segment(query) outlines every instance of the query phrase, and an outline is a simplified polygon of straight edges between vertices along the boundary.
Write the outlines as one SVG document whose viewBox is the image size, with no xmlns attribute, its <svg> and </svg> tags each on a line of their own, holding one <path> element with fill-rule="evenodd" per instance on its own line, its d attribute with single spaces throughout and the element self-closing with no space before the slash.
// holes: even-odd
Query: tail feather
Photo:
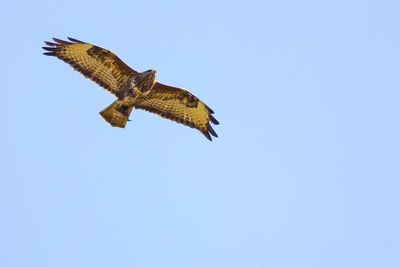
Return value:
<svg viewBox="0 0 400 267">
<path fill-rule="evenodd" d="M 116 127 L 124 128 L 131 112 L 133 107 L 132 105 L 131 107 L 123 105 L 121 100 L 116 100 L 109 106 L 103 110 L 99 113 L 105 121 L 109 123 L 111 126 Z"/>
</svg>

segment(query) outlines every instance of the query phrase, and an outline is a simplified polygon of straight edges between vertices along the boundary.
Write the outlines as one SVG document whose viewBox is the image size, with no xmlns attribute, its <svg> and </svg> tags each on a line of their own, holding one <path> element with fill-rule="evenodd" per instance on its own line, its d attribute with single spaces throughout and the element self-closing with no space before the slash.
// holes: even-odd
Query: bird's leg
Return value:
<svg viewBox="0 0 400 267">
<path fill-rule="evenodd" d="M 133 95 L 135 96 L 127 96 L 125 97 L 121 100 L 117 101 L 118 105 L 118 109 L 123 115 L 128 116 L 129 116 L 130 111 L 135 101 L 138 97 L 138 95 Z"/>
</svg>

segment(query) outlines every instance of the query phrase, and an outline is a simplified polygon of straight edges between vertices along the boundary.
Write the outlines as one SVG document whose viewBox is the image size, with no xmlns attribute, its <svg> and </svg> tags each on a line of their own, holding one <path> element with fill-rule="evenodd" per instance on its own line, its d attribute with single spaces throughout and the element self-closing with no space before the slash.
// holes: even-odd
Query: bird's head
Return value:
<svg viewBox="0 0 400 267">
<path fill-rule="evenodd" d="M 149 80 L 154 80 L 156 75 L 156 71 L 152 69 L 142 72 L 143 76 L 144 79 Z"/>
<path fill-rule="evenodd" d="M 153 87 L 156 82 L 155 78 L 156 72 L 155 70 L 150 69 L 150 70 L 140 73 L 138 73 L 135 79 L 136 83 L 136 86 L 143 92 L 145 92 L 149 90 Z"/>
<path fill-rule="evenodd" d="M 151 74 L 155 76 L 156 74 L 156 70 L 150 69 L 148 70 L 144 73 L 148 73 Z"/>
</svg>

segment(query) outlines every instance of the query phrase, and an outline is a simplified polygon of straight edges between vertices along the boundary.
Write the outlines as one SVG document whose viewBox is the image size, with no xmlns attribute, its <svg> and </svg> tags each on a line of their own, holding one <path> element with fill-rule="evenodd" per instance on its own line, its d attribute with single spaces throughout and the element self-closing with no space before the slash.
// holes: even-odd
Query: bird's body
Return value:
<svg viewBox="0 0 400 267">
<path fill-rule="evenodd" d="M 52 38 L 57 43 L 45 42 L 49 47 L 42 47 L 48 51 L 45 55 L 55 56 L 71 65 L 73 68 L 115 95 L 119 98 L 99 113 L 103 118 L 114 127 L 124 128 L 131 112 L 133 108 L 146 110 L 190 127 L 198 129 L 201 132 L 211 141 L 210 134 L 216 137 L 218 137 L 210 125 L 210 121 L 215 124 L 219 124 L 217 120 L 212 116 L 213 111 L 195 96 L 189 92 L 183 89 L 162 84 L 155 80 L 156 71 L 150 70 L 143 72 L 138 72 L 132 69 L 121 60 L 113 53 L 105 49 L 69 37 L 70 42 Z"/>
</svg>

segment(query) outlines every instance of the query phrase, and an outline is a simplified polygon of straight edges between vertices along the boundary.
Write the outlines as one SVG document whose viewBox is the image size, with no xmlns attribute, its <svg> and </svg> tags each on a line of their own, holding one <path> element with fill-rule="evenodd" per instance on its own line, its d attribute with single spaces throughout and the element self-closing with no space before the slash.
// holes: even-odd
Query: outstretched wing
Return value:
<svg viewBox="0 0 400 267">
<path fill-rule="evenodd" d="M 68 37 L 71 42 L 61 40 L 54 38 L 55 43 L 49 42 L 44 43 L 49 46 L 42 48 L 50 52 L 44 52 L 45 55 L 54 56 L 71 65 L 76 70 L 102 87 L 114 94 L 118 96 L 118 92 L 128 84 L 129 80 L 138 73 L 127 65 L 112 52 L 97 46 L 90 44 Z"/>
<path fill-rule="evenodd" d="M 162 84 L 157 82 L 152 89 L 148 97 L 134 104 L 135 108 L 146 110 L 157 114 L 165 118 L 172 120 L 190 127 L 195 128 L 202 132 L 211 141 L 211 135 L 218 137 L 210 124 L 210 121 L 215 124 L 220 124 L 212 115 L 214 112 L 206 105 L 195 96 L 186 90 Z"/>
</svg>

